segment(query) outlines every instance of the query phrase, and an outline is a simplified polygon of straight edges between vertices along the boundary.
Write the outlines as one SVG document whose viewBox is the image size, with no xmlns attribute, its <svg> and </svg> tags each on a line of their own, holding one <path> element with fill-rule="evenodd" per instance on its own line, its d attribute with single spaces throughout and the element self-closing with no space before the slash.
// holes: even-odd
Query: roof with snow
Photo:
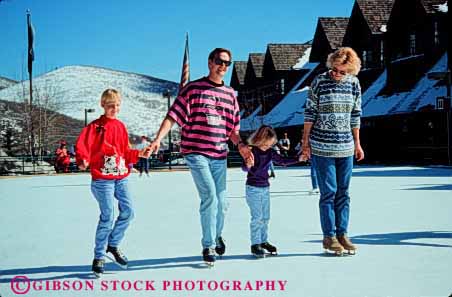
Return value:
<svg viewBox="0 0 452 297">
<path fill-rule="evenodd" d="M 394 114 L 407 113 L 421 110 L 426 107 L 436 107 L 436 98 L 440 96 L 446 96 L 446 87 L 439 85 L 437 80 L 429 79 L 427 74 L 420 79 L 413 89 L 408 92 L 397 93 L 389 96 L 379 96 L 380 91 L 384 88 L 387 75 L 385 70 L 380 76 L 366 91 L 362 97 L 362 101 L 363 117 L 377 116 Z M 446 71 L 447 67 L 447 56 L 445 53 L 439 60 L 428 72 L 439 72 Z"/>
<path fill-rule="evenodd" d="M 362 96 L 362 118 L 368 117 L 407 113 L 418 111 L 424 108 L 433 107 L 436 105 L 436 98 L 440 96 L 446 96 L 447 91 L 444 85 L 439 84 L 437 80 L 429 79 L 426 75 L 420 79 L 413 89 L 408 92 L 399 93 L 389 96 L 378 95 L 384 87 L 388 76 L 385 70 L 380 76 L 366 91 Z M 264 116 L 259 115 L 259 109 L 249 116 L 241 121 L 241 130 L 246 131 L 255 130 L 262 124 L 270 125 L 275 128 L 298 125 L 304 124 L 304 105 L 308 94 L 309 86 L 298 90 L 299 86 L 308 78 L 311 73 L 318 65 L 318 63 L 306 63 L 302 69 L 310 69 L 283 99 L 269 113 Z M 447 70 L 447 55 L 445 54 L 439 60 L 428 72 L 442 72 Z"/>
<path fill-rule="evenodd" d="M 332 49 L 339 48 L 342 44 L 343 38 L 345 34 L 349 19 L 350 18 L 344 17 L 320 17 L 319 22 L 323 28 L 323 29 Z"/>
<path fill-rule="evenodd" d="M 430 14 L 438 12 L 438 11 L 445 12 L 445 11 L 441 10 L 440 7 L 446 7 L 446 11 L 447 11 L 447 0 L 421 0 L 421 2 L 427 13 Z"/>
<path fill-rule="evenodd" d="M 241 131 L 247 131 L 256 130 L 260 125 L 264 124 L 269 125 L 275 128 L 296 125 L 302 125 L 304 122 L 304 105 L 306 100 L 309 87 L 304 88 L 300 90 L 297 90 L 300 85 L 308 78 L 311 73 L 318 65 L 318 63 L 306 63 L 302 69 L 306 69 L 309 70 L 298 82 L 287 95 L 283 98 L 279 104 L 274 107 L 271 111 L 264 116 L 259 115 L 260 107 L 258 109 L 245 119 L 241 120 Z"/>
<path fill-rule="evenodd" d="M 268 48 L 267 51 L 270 55 L 276 70 L 278 71 L 285 70 L 291 70 L 293 66 L 297 64 L 299 60 L 311 46 L 308 44 L 268 44 Z"/>
<path fill-rule="evenodd" d="M 356 4 L 357 4 L 364 17 L 367 22 L 370 29 L 372 33 L 381 33 L 381 28 L 386 25 L 389 19 L 394 0 L 356 0 Z"/>
<path fill-rule="evenodd" d="M 249 60 L 251 63 L 252 67 L 254 70 L 256 78 L 261 78 L 263 74 L 263 67 L 264 63 L 265 55 L 264 53 L 250 53 L 249 56 Z"/>
</svg>

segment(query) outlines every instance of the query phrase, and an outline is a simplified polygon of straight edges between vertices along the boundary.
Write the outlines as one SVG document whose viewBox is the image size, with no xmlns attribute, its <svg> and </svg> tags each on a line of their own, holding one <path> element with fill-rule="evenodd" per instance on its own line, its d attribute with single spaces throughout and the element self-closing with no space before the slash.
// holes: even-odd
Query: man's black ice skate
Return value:
<svg viewBox="0 0 452 297">
<path fill-rule="evenodd" d="M 261 246 L 260 244 L 255 244 L 251 246 L 251 253 L 257 258 L 264 258 L 265 256 L 265 251 Z"/>
<path fill-rule="evenodd" d="M 266 243 L 262 243 L 261 246 L 268 254 L 273 256 L 276 255 L 277 255 L 277 248 L 268 242 L 264 242 Z"/>
<path fill-rule="evenodd" d="M 217 244 L 215 248 L 215 251 L 217 255 L 221 256 L 225 253 L 226 247 L 224 241 L 222 237 L 219 237 L 217 240 Z"/>
<path fill-rule="evenodd" d="M 97 278 L 99 278 L 103 275 L 104 271 L 104 267 L 105 261 L 102 259 L 94 259 L 92 265 L 92 270 L 94 274 Z"/>
<path fill-rule="evenodd" d="M 128 260 L 126 256 L 118 249 L 120 248 L 108 246 L 106 251 L 107 253 L 107 255 L 106 256 L 112 260 L 123 269 L 127 269 L 128 265 Z M 108 253 L 110 253 L 112 254 L 114 258 L 109 257 Z"/>
<path fill-rule="evenodd" d="M 213 267 L 216 259 L 214 249 L 210 248 L 204 248 L 202 252 L 204 262 L 209 266 L 207 267 Z"/>
</svg>

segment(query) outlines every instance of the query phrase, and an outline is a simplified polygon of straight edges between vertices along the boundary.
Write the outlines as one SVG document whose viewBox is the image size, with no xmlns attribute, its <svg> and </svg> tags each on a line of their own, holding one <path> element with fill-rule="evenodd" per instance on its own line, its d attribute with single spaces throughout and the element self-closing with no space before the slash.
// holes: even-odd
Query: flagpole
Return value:
<svg viewBox="0 0 452 297">
<path fill-rule="evenodd" d="M 31 151 L 33 163 L 34 163 L 35 149 L 34 129 L 33 116 L 33 94 L 32 71 L 32 65 L 34 58 L 33 47 L 34 37 L 34 33 L 32 28 L 31 19 L 31 13 L 29 9 L 27 9 L 27 17 L 28 39 L 28 62 L 29 84 L 29 92 L 30 96 L 29 103 L 30 131 Z"/>
</svg>

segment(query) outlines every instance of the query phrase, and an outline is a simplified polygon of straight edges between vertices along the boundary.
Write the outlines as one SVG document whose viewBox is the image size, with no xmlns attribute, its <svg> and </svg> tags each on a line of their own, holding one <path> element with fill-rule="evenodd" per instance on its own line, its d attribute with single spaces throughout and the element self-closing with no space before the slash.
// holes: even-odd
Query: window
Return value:
<svg viewBox="0 0 452 297">
<path fill-rule="evenodd" d="M 437 46 L 439 45 L 439 39 L 438 24 L 437 22 L 434 22 L 434 45 Z"/>
<path fill-rule="evenodd" d="M 437 97 L 437 102 L 436 102 L 437 104 L 436 109 L 444 109 L 444 98 L 442 97 Z"/>
<path fill-rule="evenodd" d="M 280 86 L 281 94 L 285 94 L 285 81 L 286 80 L 282 79 L 280 81 Z"/>
<path fill-rule="evenodd" d="M 384 66 L 384 43 L 382 39 L 380 42 L 380 66 Z"/>
<path fill-rule="evenodd" d="M 413 31 L 413 33 L 411 33 L 409 39 L 410 37 L 409 42 L 409 54 L 411 55 L 415 55 L 416 53 L 416 35 Z"/>
<path fill-rule="evenodd" d="M 363 50 L 362 59 L 362 65 L 365 70 L 367 67 L 367 51 L 365 50 Z"/>
<path fill-rule="evenodd" d="M 363 64 L 364 68 L 371 68 L 372 66 L 372 51 L 368 50 L 364 50 L 363 53 Z"/>
</svg>

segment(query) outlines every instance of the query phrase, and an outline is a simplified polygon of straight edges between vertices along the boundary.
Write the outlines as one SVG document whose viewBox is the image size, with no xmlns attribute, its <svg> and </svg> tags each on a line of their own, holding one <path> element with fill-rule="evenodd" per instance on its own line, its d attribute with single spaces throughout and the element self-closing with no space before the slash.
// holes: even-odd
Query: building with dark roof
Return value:
<svg viewBox="0 0 452 297">
<path fill-rule="evenodd" d="M 312 43 L 312 48 L 309 60 L 311 62 L 325 63 L 326 60 L 329 53 L 342 46 L 343 39 L 347 28 L 349 18 L 345 17 L 319 17 L 317 24 L 316 29 Z"/>
<path fill-rule="evenodd" d="M 385 64 L 385 33 L 387 29 L 387 25 L 393 4 L 394 0 L 356 0 L 353 7 L 352 11 L 343 40 L 343 46 L 347 46 L 351 47 L 357 52 L 361 59 L 362 67 L 359 77 L 363 91 L 367 89 L 383 71 Z"/>
</svg>

